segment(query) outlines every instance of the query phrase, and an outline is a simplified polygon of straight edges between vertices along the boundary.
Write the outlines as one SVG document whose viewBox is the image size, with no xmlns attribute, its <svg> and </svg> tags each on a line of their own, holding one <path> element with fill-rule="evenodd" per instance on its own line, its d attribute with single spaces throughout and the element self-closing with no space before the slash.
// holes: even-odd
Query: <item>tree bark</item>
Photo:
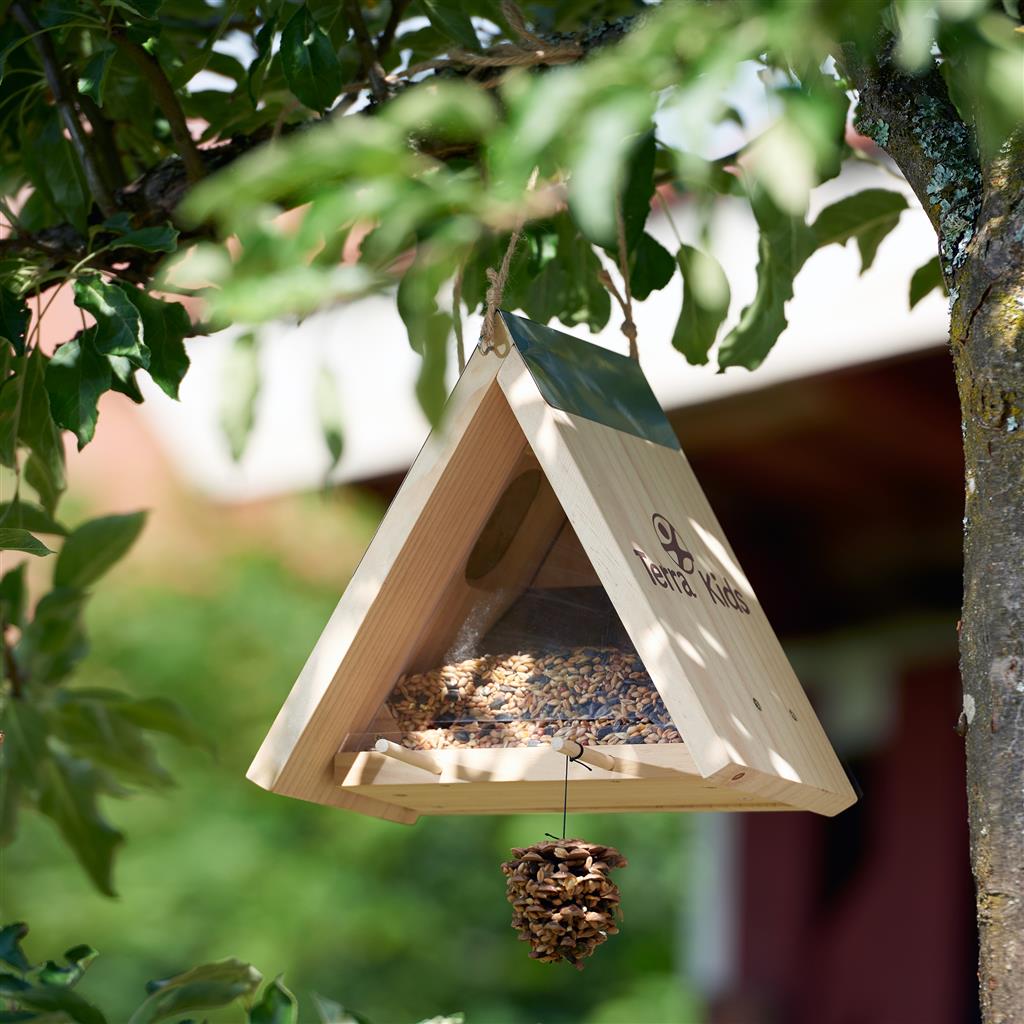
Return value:
<svg viewBox="0 0 1024 1024">
<path fill-rule="evenodd" d="M 1024 1020 L 1024 371 L 1024 148 L 1019 141 L 1000 156 L 989 173 L 976 235 L 958 281 L 959 295 L 953 307 L 951 341 L 962 408 L 966 487 L 964 527 L 964 600 L 960 645 L 965 700 L 961 728 L 966 730 L 968 801 L 980 944 L 979 978 L 981 1006 L 986 1024 L 1008 1024 Z"/>
<path fill-rule="evenodd" d="M 868 62 L 847 50 L 848 70 L 859 91 L 858 125 L 893 157 L 921 201 L 936 230 L 951 307 L 951 348 L 961 404 L 965 470 L 964 593 L 960 638 L 963 708 L 957 730 L 965 737 L 971 853 L 977 904 L 980 1003 L 985 1024 L 1014 1024 L 1024 1021 L 1024 133 L 1018 135 L 985 167 L 976 156 L 973 131 L 963 123 L 950 101 L 938 69 L 912 79 L 903 75 L 884 47 Z"/>
</svg>

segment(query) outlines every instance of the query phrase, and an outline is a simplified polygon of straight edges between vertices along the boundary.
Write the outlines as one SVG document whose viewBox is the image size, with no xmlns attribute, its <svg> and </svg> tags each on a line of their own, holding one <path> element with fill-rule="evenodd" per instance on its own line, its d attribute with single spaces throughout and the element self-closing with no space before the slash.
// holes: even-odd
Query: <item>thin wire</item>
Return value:
<svg viewBox="0 0 1024 1024">
<path fill-rule="evenodd" d="M 590 766 L 581 760 L 582 756 L 582 748 L 581 753 L 574 757 L 566 758 L 563 794 L 563 809 L 562 832 L 561 839 L 566 839 L 567 823 L 568 783 L 569 764 L 575 762 L 579 763 L 589 771 L 593 770 Z M 550 833 L 544 833 L 547 837 L 557 841 L 559 837 L 555 836 Z"/>
</svg>

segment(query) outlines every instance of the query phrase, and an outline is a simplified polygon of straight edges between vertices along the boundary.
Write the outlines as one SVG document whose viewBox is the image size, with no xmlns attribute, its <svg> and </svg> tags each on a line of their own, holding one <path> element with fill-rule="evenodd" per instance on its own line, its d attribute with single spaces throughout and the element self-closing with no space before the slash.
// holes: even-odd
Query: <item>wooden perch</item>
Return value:
<svg viewBox="0 0 1024 1024">
<path fill-rule="evenodd" d="M 589 765 L 609 771 L 616 771 L 620 769 L 620 765 L 617 759 L 611 755 L 581 744 L 574 740 L 558 737 L 553 737 L 551 744 L 552 749 L 570 759 L 584 762 Z"/>
<path fill-rule="evenodd" d="M 442 774 L 442 769 L 429 754 L 421 751 L 411 750 L 385 738 L 380 738 L 375 743 L 374 747 L 375 751 L 436 775 Z"/>
</svg>

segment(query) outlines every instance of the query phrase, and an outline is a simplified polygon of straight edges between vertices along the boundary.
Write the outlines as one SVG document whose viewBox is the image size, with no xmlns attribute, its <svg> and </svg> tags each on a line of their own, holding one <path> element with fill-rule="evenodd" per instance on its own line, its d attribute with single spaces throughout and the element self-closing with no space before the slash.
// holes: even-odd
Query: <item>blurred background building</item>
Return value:
<svg viewBox="0 0 1024 1024">
<path fill-rule="evenodd" d="M 534 966 L 508 930 L 497 863 L 509 845 L 545 831 L 538 820 L 429 822 L 410 830 L 269 797 L 243 782 L 244 766 L 302 663 L 373 527 L 427 432 L 411 390 L 417 365 L 389 296 L 266 329 L 260 338 L 261 389 L 251 441 L 240 463 L 232 462 L 218 424 L 230 335 L 195 339 L 180 404 L 152 390 L 139 408 L 116 396 L 104 400 L 97 440 L 71 463 L 73 499 L 91 510 L 155 509 L 146 540 L 93 614 L 94 680 L 180 695 L 222 739 L 219 762 L 172 754 L 183 788 L 157 808 L 131 809 L 122 883 L 142 898 L 153 918 L 124 927 L 116 906 L 91 896 L 77 921 L 55 913 L 50 924 L 71 942 L 126 935 L 138 946 L 97 965 L 97 985 L 121 983 L 146 963 L 156 975 L 203 956 L 242 955 L 388 1022 L 465 1008 L 470 1024 L 529 1021 L 655 1024 L 967 1024 L 977 1019 L 972 885 L 969 868 L 955 635 L 960 597 L 962 482 L 958 403 L 947 353 L 945 301 L 936 292 L 908 311 L 908 278 L 935 250 L 931 227 L 915 205 L 862 277 L 854 249 L 832 247 L 815 255 L 798 278 L 790 327 L 763 367 L 753 373 L 690 367 L 668 344 L 679 306 L 678 281 L 643 305 L 637 315 L 642 363 L 743 565 L 863 796 L 855 807 L 833 820 L 798 814 L 588 817 L 578 829 L 621 846 L 633 864 L 624 874 L 626 924 L 582 976 Z M 756 234 L 746 215 L 726 201 L 715 219 L 716 252 L 731 280 L 735 316 L 753 293 Z M 329 461 L 314 407 L 314 381 L 325 364 L 333 370 L 346 448 L 326 490 L 319 493 Z M 25 875 L 58 888 L 81 885 L 52 853 L 22 864 Z M 818 190 L 818 204 L 878 183 L 876 169 L 862 166 Z M 672 230 L 656 210 L 649 230 L 668 244 Z M 694 230 L 685 202 L 672 211 L 685 237 Z M 598 343 L 621 347 L 615 316 Z M 67 333 L 55 316 L 50 337 Z"/>
</svg>

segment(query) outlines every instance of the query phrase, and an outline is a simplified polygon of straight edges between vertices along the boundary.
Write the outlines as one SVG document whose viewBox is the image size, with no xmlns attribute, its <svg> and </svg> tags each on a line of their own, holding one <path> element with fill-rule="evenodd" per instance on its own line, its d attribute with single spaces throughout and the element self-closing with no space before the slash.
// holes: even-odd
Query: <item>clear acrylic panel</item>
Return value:
<svg viewBox="0 0 1024 1024">
<path fill-rule="evenodd" d="M 400 677 L 376 720 L 379 732 L 358 737 L 363 750 L 380 734 L 413 749 L 521 747 L 539 745 L 559 736 L 586 744 L 650 744 L 682 742 L 661 699 L 567 519 L 559 508 L 539 531 L 526 513 L 549 487 L 537 471 L 520 475 L 505 492 L 467 563 L 468 610 L 456 624 L 444 655 L 437 663 L 412 668 Z M 534 567 L 524 586 L 507 585 L 497 568 L 504 562 L 515 562 L 505 575 L 521 579 L 523 566 Z M 518 531 L 529 530 L 529 542 L 524 545 Z"/>
</svg>

